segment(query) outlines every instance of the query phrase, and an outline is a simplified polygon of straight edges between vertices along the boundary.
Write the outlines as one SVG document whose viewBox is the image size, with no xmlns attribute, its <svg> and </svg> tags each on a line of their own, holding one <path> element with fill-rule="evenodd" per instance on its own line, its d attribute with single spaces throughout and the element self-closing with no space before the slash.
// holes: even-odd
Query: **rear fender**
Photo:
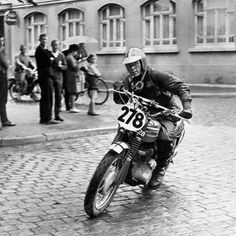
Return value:
<svg viewBox="0 0 236 236">
<path fill-rule="evenodd" d="M 111 144 L 110 149 L 111 150 L 115 151 L 117 154 L 120 154 L 122 151 L 127 149 L 127 151 L 130 147 L 127 143 L 121 141 Z"/>
</svg>

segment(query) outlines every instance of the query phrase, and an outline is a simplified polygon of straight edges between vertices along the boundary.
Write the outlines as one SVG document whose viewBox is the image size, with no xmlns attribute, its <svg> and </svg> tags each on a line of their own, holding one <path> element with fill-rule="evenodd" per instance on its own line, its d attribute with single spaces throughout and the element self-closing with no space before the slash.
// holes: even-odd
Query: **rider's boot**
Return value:
<svg viewBox="0 0 236 236">
<path fill-rule="evenodd" d="M 148 185 L 149 188 L 154 190 L 160 187 L 161 184 L 163 180 L 167 167 L 169 163 L 169 159 L 173 151 L 173 142 L 169 141 L 166 141 L 158 140 L 157 146 L 158 148 L 158 156 L 157 165 L 155 169 L 153 171 L 151 179 Z"/>
</svg>

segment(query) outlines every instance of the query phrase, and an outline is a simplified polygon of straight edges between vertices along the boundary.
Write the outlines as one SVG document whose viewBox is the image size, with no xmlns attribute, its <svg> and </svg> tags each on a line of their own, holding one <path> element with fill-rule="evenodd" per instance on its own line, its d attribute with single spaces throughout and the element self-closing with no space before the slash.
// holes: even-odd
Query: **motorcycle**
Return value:
<svg viewBox="0 0 236 236">
<path fill-rule="evenodd" d="M 37 72 L 36 70 L 31 70 L 29 69 L 26 74 L 25 81 L 25 85 L 23 91 L 21 95 L 29 95 L 33 100 L 37 102 L 40 100 L 41 96 L 41 91 L 40 87 L 38 83 L 38 79 Z M 16 79 L 13 77 L 9 79 L 9 87 L 8 85 L 9 93 L 10 95 L 13 100 L 17 100 L 18 98 L 19 90 L 19 86 L 17 83 Z"/>
<path fill-rule="evenodd" d="M 129 91 L 124 90 L 122 91 L 115 91 L 120 93 L 125 94 L 129 97 L 129 102 L 122 106 L 118 118 L 118 130 L 112 143 L 109 150 L 100 162 L 88 186 L 84 201 L 84 211 L 91 217 L 98 216 L 104 212 L 111 202 L 120 184 L 124 183 L 133 186 L 141 185 L 146 189 L 148 189 L 148 184 L 151 178 L 153 171 L 157 165 L 158 159 L 157 141 L 160 128 L 160 124 L 157 120 L 158 117 L 165 115 L 170 115 L 177 120 L 177 125 L 175 131 L 174 150 L 167 162 L 167 168 L 169 163 L 173 162 L 173 158 L 177 155 L 179 145 L 183 139 L 185 131 L 184 125 L 184 121 L 188 122 L 190 121 L 180 116 L 173 110 L 168 109 L 160 105 L 153 100 L 147 99 L 129 92 Z M 150 110 L 150 108 L 156 109 L 154 115 Z"/>
</svg>

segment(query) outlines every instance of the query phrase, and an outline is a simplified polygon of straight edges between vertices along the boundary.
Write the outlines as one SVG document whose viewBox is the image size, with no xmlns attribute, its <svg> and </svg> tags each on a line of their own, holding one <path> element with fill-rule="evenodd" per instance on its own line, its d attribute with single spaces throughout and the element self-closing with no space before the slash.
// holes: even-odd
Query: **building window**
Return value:
<svg viewBox="0 0 236 236">
<path fill-rule="evenodd" d="M 126 41 L 125 40 L 125 13 L 124 9 L 120 6 L 116 4 L 111 4 L 104 7 L 99 11 L 100 21 L 100 33 L 101 48 L 104 49 L 114 49 L 125 48 Z"/>
<path fill-rule="evenodd" d="M 69 9 L 64 11 L 59 15 L 60 29 L 60 40 L 63 41 L 71 37 L 80 36 L 84 36 L 85 27 L 84 18 L 84 14 L 82 11 L 75 9 Z"/>
<path fill-rule="evenodd" d="M 29 50 L 33 50 L 37 47 L 39 39 L 39 35 L 43 33 L 47 33 L 47 19 L 45 15 L 41 13 L 33 13 L 25 18 L 26 26 L 26 38 L 28 49 Z"/>
<path fill-rule="evenodd" d="M 176 31 L 176 6 L 175 1 L 171 0 L 159 0 L 157 1 L 152 1 L 143 5 L 142 9 L 143 21 L 143 28 L 144 36 L 143 41 L 144 47 L 172 47 L 177 44 Z"/>
<path fill-rule="evenodd" d="M 204 45 L 202 46 L 215 45 L 213 46 L 222 45 L 229 45 L 234 44 L 234 35 L 233 31 L 234 23 L 233 19 L 234 17 L 234 0 L 198 0 L 194 2 L 195 20 L 195 43 L 197 46 Z"/>
</svg>

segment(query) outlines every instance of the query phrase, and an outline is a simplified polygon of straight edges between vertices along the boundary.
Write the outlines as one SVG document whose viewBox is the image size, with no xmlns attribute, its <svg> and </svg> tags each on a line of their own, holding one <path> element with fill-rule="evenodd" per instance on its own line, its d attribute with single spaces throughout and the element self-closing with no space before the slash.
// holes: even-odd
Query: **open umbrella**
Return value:
<svg viewBox="0 0 236 236">
<path fill-rule="evenodd" d="M 67 46 L 69 46 L 71 44 L 77 44 L 81 43 L 90 44 L 95 44 L 99 42 L 94 38 L 89 36 L 73 36 L 75 37 L 70 37 L 63 41 L 62 43 L 66 45 Z"/>
</svg>

